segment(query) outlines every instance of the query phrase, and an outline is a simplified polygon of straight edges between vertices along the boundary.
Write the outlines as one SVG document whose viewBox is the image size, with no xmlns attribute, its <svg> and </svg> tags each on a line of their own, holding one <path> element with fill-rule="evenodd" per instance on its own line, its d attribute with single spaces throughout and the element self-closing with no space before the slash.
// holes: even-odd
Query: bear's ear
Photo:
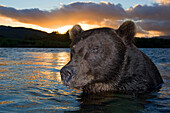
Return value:
<svg viewBox="0 0 170 113">
<path fill-rule="evenodd" d="M 131 43 L 134 38 L 134 36 L 136 32 L 136 30 L 135 23 L 131 21 L 127 21 L 125 22 L 120 26 L 118 30 L 116 30 L 118 34 L 122 39 L 123 37 L 123 40 L 124 42 L 129 44 L 130 43 Z"/>
<path fill-rule="evenodd" d="M 70 31 L 69 32 L 69 36 L 72 41 L 76 38 L 76 36 L 83 32 L 83 30 L 80 25 L 74 25 Z"/>
</svg>

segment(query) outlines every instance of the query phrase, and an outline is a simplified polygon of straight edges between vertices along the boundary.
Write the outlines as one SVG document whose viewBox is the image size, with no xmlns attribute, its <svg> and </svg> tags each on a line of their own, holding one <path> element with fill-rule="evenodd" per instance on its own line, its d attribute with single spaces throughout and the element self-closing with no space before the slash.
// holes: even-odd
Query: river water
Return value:
<svg viewBox="0 0 170 113">
<path fill-rule="evenodd" d="M 141 48 L 141 50 L 151 58 L 158 68 L 163 78 L 164 82 L 161 89 L 157 92 L 153 92 L 149 94 L 138 97 L 122 94 L 113 94 L 105 93 L 107 94 L 86 95 L 82 95 L 82 91 L 78 90 L 70 89 L 62 85 L 59 72 L 62 67 L 69 61 L 69 55 L 70 50 L 65 48 L 0 48 L 0 112 L 49 112 L 75 112 L 100 113 L 104 112 L 109 113 L 132 113 L 136 112 L 143 113 L 166 113 L 170 112 L 170 49 L 160 48 Z"/>
</svg>

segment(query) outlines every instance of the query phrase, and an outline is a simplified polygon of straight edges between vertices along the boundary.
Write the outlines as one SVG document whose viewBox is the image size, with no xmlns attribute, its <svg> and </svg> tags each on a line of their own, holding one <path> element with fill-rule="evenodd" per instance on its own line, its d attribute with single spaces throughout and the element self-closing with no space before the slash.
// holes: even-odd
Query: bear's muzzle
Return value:
<svg viewBox="0 0 170 113">
<path fill-rule="evenodd" d="M 73 72 L 73 68 L 70 66 L 65 66 L 60 70 L 61 78 L 61 79 L 64 85 L 67 85 L 65 86 L 70 87 L 70 82 L 74 75 Z"/>
</svg>

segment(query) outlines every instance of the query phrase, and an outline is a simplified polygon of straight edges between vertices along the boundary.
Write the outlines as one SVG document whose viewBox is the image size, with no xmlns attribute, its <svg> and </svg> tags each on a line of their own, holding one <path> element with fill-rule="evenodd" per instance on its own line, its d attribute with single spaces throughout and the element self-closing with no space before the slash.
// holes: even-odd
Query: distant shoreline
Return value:
<svg viewBox="0 0 170 113">
<path fill-rule="evenodd" d="M 1 26 L 0 27 L 0 47 L 5 47 L 28 48 L 69 48 L 71 43 L 71 41 L 69 38 L 69 34 L 68 30 L 65 34 L 61 34 L 57 32 L 48 33 L 37 30 L 27 28 L 19 27 Z M 134 40 L 134 44 L 139 48 L 170 48 L 170 36 L 158 36 L 160 37 L 146 38 L 137 38 L 137 36 Z"/>
<path fill-rule="evenodd" d="M 3 48 L 7 47 L 8 48 L 70 48 L 71 41 L 67 36 L 65 39 L 63 38 L 64 40 L 59 41 L 58 39 L 47 38 L 41 39 L 20 39 L 4 38 L 0 38 L 0 47 Z M 135 38 L 134 43 L 138 48 L 170 48 L 170 39 L 165 39 L 151 38 L 147 39 L 149 38 Z"/>
</svg>

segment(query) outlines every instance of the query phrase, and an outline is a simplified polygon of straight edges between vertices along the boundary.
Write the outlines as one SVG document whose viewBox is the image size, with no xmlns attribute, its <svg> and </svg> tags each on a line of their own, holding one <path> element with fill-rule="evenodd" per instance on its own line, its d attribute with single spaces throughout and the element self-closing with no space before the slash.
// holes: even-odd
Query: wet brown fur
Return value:
<svg viewBox="0 0 170 113">
<path fill-rule="evenodd" d="M 163 83 L 162 79 L 158 70 L 152 61 L 132 43 L 135 33 L 135 25 L 132 21 L 127 21 L 122 24 L 119 29 L 115 30 L 110 28 L 102 28 L 94 29 L 86 31 L 83 31 L 80 26 L 76 25 L 76 30 L 74 26 L 70 33 L 76 35 L 70 35 L 72 40 L 71 51 L 71 58 L 70 62 L 65 66 L 72 70 L 71 79 L 67 80 L 67 74 L 62 74 L 62 79 L 65 85 L 74 88 L 82 88 L 84 92 L 89 93 L 94 93 L 107 91 L 126 92 L 124 91 L 137 92 L 144 92 L 151 91 L 162 83 Z M 60 73 L 64 72 L 64 68 Z"/>
</svg>

